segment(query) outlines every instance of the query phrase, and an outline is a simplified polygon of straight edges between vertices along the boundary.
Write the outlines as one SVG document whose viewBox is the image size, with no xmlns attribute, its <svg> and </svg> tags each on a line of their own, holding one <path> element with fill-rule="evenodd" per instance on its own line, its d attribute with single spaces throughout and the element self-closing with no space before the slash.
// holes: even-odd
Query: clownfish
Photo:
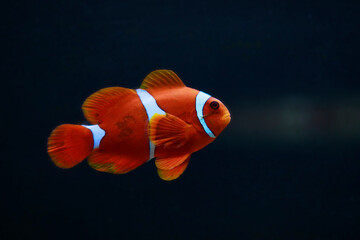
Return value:
<svg viewBox="0 0 360 240">
<path fill-rule="evenodd" d="M 48 154 L 55 165 L 61 168 L 71 168 L 88 158 L 89 165 L 96 170 L 116 174 L 123 174 L 133 170 L 150 160 L 155 158 L 155 163 L 159 177 L 168 181 L 178 178 L 187 168 L 191 154 L 203 148 L 214 140 L 224 129 L 229 123 L 231 118 L 228 109 L 221 101 L 201 91 L 186 87 L 180 78 L 172 70 L 156 70 L 147 75 L 138 90 L 119 87 L 111 87 L 102 89 L 89 96 L 81 106 L 86 120 L 92 125 L 84 125 L 64 124 L 57 127 L 52 131 L 48 140 Z"/>
</svg>

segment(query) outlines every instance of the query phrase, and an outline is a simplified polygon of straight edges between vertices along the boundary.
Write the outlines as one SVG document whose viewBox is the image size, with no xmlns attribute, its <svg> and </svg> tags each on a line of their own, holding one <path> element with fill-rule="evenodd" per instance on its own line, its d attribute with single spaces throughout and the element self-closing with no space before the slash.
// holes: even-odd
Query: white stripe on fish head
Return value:
<svg viewBox="0 0 360 240">
<path fill-rule="evenodd" d="M 211 138 L 215 138 L 215 136 L 209 128 L 206 123 L 203 114 L 203 110 L 204 106 L 207 101 L 211 96 L 201 91 L 200 90 L 196 97 L 196 110 L 197 116 L 204 130 Z"/>
</svg>

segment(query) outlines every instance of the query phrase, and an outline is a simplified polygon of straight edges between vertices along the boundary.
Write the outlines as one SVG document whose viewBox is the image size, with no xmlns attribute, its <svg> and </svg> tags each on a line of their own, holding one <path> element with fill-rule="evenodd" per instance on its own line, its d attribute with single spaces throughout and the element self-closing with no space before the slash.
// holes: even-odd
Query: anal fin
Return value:
<svg viewBox="0 0 360 240">
<path fill-rule="evenodd" d="M 115 174 L 124 174 L 135 169 L 143 163 L 142 161 L 137 161 L 134 159 L 129 158 L 114 153 L 110 153 L 104 152 L 98 149 L 97 149 L 89 156 L 88 160 L 88 164 L 93 168 L 96 170 Z"/>
</svg>

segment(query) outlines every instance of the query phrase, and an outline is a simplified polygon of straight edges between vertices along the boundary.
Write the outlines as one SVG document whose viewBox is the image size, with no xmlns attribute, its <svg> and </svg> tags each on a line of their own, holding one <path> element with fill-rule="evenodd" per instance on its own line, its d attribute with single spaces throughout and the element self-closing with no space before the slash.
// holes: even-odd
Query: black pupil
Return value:
<svg viewBox="0 0 360 240">
<path fill-rule="evenodd" d="M 214 101 L 210 103 L 210 107 L 214 109 L 218 109 L 219 107 L 219 103 L 215 101 Z"/>
</svg>

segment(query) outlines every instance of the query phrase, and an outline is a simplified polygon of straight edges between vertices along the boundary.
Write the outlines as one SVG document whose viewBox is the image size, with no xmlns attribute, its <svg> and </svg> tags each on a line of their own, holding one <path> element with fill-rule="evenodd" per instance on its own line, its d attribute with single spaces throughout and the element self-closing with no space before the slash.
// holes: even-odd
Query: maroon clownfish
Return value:
<svg viewBox="0 0 360 240">
<path fill-rule="evenodd" d="M 85 117 L 91 125 L 83 125 L 63 124 L 54 129 L 48 139 L 48 153 L 56 166 L 63 168 L 71 168 L 87 158 L 90 166 L 99 171 L 117 174 L 123 174 L 133 170 L 148 161 L 154 158 L 158 174 L 163 180 L 172 180 L 178 178 L 184 171 L 188 165 L 191 154 L 203 148 L 214 140 L 224 129 L 229 123 L 231 118 L 228 110 L 221 101 L 203 92 L 187 87 L 173 71 L 167 70 L 158 70 L 150 73 L 144 80 L 140 88 L 135 90 L 119 87 L 110 87 L 99 90 L 86 99 L 82 106 Z"/>
</svg>

